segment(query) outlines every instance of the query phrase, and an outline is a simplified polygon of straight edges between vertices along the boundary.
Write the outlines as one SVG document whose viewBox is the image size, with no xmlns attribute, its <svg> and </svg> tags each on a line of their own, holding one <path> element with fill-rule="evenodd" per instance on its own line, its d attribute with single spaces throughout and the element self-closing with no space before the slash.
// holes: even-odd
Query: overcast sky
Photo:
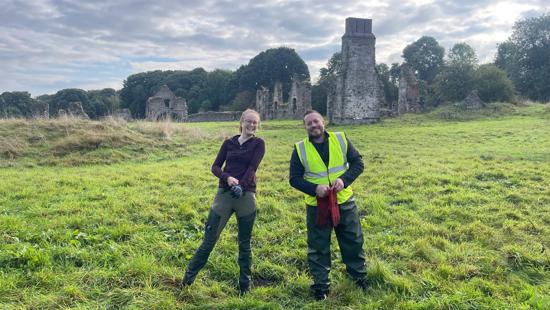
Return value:
<svg viewBox="0 0 550 310">
<path fill-rule="evenodd" d="M 404 47 L 424 35 L 434 36 L 447 51 L 456 42 L 466 42 L 475 49 L 481 63 L 492 62 L 498 43 L 505 41 L 511 33 L 514 22 L 519 18 L 538 16 L 547 10 L 548 0 L 523 0 L 519 1 L 477 0 L 447 1 L 414 0 L 367 1 L 329 0 L 315 1 L 253 0 L 222 1 L 218 0 L 15 0 L 0 0 L 0 92 L 25 90 L 36 96 L 66 88 L 98 89 L 109 87 L 120 89 L 125 78 L 131 74 L 152 70 L 190 70 L 199 66 L 209 71 L 218 68 L 235 70 L 260 52 L 269 48 L 284 46 L 294 48 L 307 64 L 314 80 L 332 54 L 340 50 L 346 16 L 373 19 L 373 32 L 376 37 L 376 63 L 402 62 L 401 54 Z"/>
</svg>

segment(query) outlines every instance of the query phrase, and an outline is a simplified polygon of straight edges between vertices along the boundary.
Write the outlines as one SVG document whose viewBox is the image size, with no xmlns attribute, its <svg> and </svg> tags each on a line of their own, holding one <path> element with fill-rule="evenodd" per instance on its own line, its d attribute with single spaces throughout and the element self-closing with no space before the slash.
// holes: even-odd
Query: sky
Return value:
<svg viewBox="0 0 550 310">
<path fill-rule="evenodd" d="M 34 97 L 67 88 L 95 89 L 110 88 L 120 89 L 128 75 L 153 70 L 191 70 L 200 66 L 209 72 L 217 68 L 235 70 L 265 49 L 283 46 L 294 48 L 307 64 L 314 82 L 332 54 L 339 51 L 347 17 L 371 18 L 376 39 L 376 63 L 403 62 L 401 55 L 404 48 L 424 35 L 432 36 L 448 51 L 455 43 L 464 42 L 475 48 L 480 63 L 493 62 L 497 46 L 511 35 L 514 22 L 527 17 L 539 16 L 547 11 L 548 0 L 526 0 L 516 1 L 478 0 L 446 1 L 414 0 L 365 1 L 333 0 L 312 1 L 255 0 L 89 0 L 0 0 L 0 91 L 28 91 Z"/>
</svg>

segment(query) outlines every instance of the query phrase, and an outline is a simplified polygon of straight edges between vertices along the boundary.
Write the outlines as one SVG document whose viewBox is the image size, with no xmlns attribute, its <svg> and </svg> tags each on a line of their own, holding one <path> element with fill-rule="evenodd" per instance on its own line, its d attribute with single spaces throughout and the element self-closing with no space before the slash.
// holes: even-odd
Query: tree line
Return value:
<svg viewBox="0 0 550 310">
<path fill-rule="evenodd" d="M 538 17 L 526 18 L 515 23 L 512 34 L 507 41 L 499 44 L 494 62 L 480 65 L 475 50 L 468 44 L 462 42 L 454 44 L 445 54 L 445 50 L 434 37 L 424 36 L 404 48 L 402 56 L 404 60 L 414 71 L 419 82 L 420 104 L 425 110 L 449 102 L 462 101 L 473 90 L 477 90 L 480 98 L 486 102 L 514 102 L 519 97 L 535 101 L 546 102 L 550 100 L 550 14 L 546 13 Z M 312 89 L 312 103 L 317 110 L 325 112 L 327 95 L 334 85 L 337 74 L 341 67 L 341 53 L 335 53 L 321 70 L 319 79 Z M 376 70 L 383 85 L 386 102 L 393 103 L 398 101 L 398 86 L 401 64 L 397 63 L 387 64 L 381 63 L 376 65 Z"/>
<path fill-rule="evenodd" d="M 292 48 L 282 47 L 263 51 L 235 71 L 216 69 L 209 72 L 200 67 L 192 70 L 151 71 L 131 75 L 124 80 L 122 89 L 118 91 L 110 88 L 100 90 L 64 89 L 52 95 L 42 95 L 34 98 L 27 92 L 5 92 L 0 95 L 0 117 L 30 117 L 38 101 L 48 104 L 50 116 L 56 116 L 59 109 L 66 109 L 71 102 L 80 101 L 84 110 L 92 119 L 112 114 L 117 108 L 128 108 L 135 118 L 144 118 L 147 99 L 156 93 L 162 85 L 167 85 L 177 96 L 187 99 L 189 114 L 201 111 L 240 110 L 254 105 L 256 90 L 263 86 L 272 88 L 277 80 L 283 83 L 283 95 L 288 96 L 293 76 L 309 79 L 309 72 L 306 64 Z M 510 37 L 499 45 L 493 63 L 479 65 L 475 50 L 464 42 L 457 43 L 446 52 L 434 37 L 424 36 L 404 48 L 402 58 L 414 71 L 419 81 L 421 106 L 426 109 L 448 102 L 455 102 L 464 99 L 473 89 L 477 90 L 481 99 L 487 102 L 498 101 L 515 101 L 517 97 L 544 102 L 550 100 L 550 13 L 520 20 L 515 23 Z M 341 67 L 341 53 L 335 53 L 329 60 L 326 67 L 321 69 L 319 78 L 312 87 L 312 107 L 326 114 L 326 99 Z M 397 101 L 400 63 L 376 64 L 376 70 L 383 86 L 386 102 L 392 103 Z"/>
</svg>

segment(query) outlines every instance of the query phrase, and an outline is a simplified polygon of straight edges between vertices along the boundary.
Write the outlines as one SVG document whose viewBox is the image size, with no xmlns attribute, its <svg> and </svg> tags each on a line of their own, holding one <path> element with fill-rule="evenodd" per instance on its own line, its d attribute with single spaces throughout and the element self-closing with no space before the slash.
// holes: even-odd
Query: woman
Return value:
<svg viewBox="0 0 550 310">
<path fill-rule="evenodd" d="M 251 252 L 250 243 L 252 230 L 256 214 L 256 201 L 255 197 L 256 185 L 255 173 L 265 153 L 265 145 L 263 140 L 255 136 L 256 131 L 260 123 L 260 116 L 255 110 L 247 109 L 242 114 L 240 120 L 240 134 L 224 141 L 212 166 L 212 173 L 219 178 L 219 187 L 206 222 L 204 238 L 202 243 L 190 261 L 181 285 L 189 285 L 193 283 L 198 273 L 204 266 L 220 234 L 233 212 L 236 213 L 238 228 L 239 256 L 238 261 L 240 269 L 239 286 L 239 293 L 244 294 L 250 289 L 251 262 Z M 221 169 L 225 161 L 225 166 Z"/>
</svg>

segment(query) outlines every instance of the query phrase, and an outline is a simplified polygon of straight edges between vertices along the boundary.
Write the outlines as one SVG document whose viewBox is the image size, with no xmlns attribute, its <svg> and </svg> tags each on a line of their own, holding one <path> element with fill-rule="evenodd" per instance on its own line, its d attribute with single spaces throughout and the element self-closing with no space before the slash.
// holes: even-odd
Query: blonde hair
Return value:
<svg viewBox="0 0 550 310">
<path fill-rule="evenodd" d="M 252 109 L 248 108 L 242 112 L 239 123 L 239 132 L 242 132 L 242 123 L 247 115 L 250 114 L 257 116 L 258 120 L 258 128 L 260 124 L 260 114 L 256 111 Z"/>
</svg>

